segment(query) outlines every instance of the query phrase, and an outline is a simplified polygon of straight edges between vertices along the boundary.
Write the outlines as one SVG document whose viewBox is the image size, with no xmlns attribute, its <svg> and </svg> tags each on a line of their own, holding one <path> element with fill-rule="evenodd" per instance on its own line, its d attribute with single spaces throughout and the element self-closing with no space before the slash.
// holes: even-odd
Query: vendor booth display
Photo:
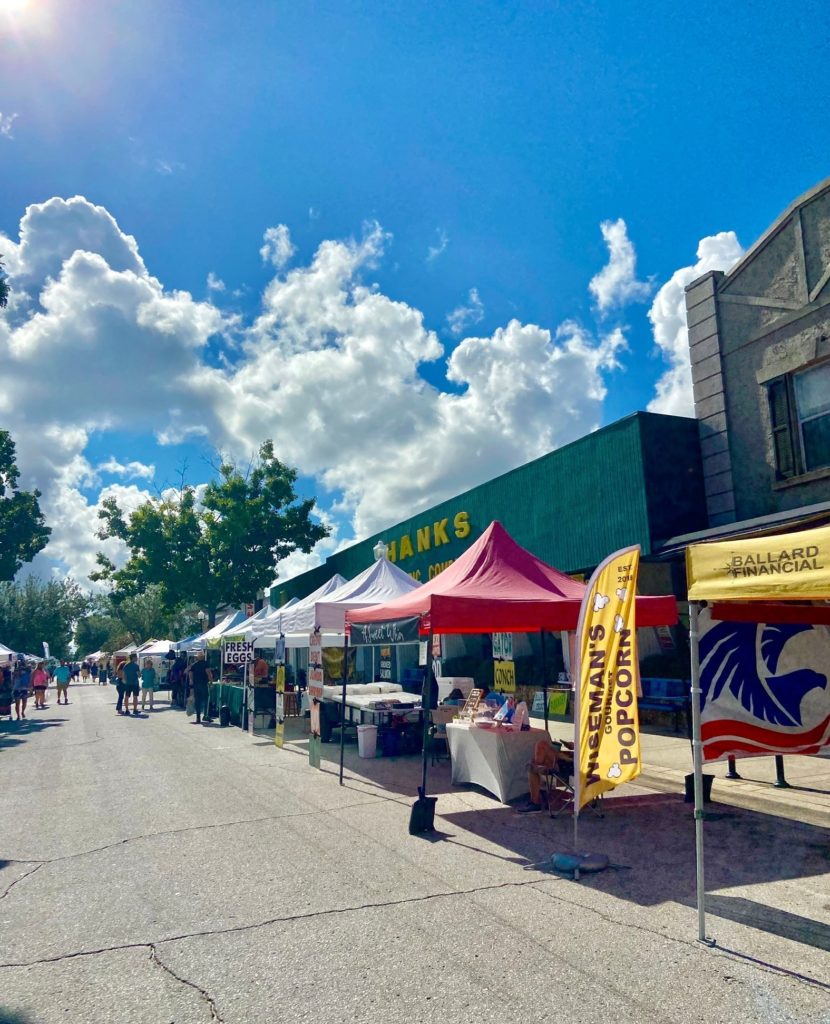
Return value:
<svg viewBox="0 0 830 1024">
<path fill-rule="evenodd" d="M 446 724 L 446 733 L 451 759 L 453 784 L 472 783 L 480 786 L 497 797 L 504 804 L 528 792 L 528 768 L 536 743 L 547 734 L 542 729 L 533 729 L 514 731 L 496 727 L 482 727 L 471 722 L 452 721 Z"/>
<path fill-rule="evenodd" d="M 430 651 L 435 634 L 571 631 L 577 628 L 586 585 L 554 569 L 517 544 L 500 523 L 494 521 L 476 542 L 447 569 L 411 593 L 377 607 L 346 612 L 351 644 L 399 643 L 408 638 L 426 637 Z M 677 621 L 676 603 L 673 597 L 636 597 L 636 626 L 671 624 Z M 426 799 L 427 746 L 425 734 L 420 800 Z M 507 757 L 503 749 L 485 739 L 488 749 L 481 754 L 495 759 Z M 424 693 L 432 696 L 431 667 L 428 663 Z M 505 786 L 495 765 L 491 779 L 497 788 Z M 413 820 L 420 812 L 413 811 Z"/>
<path fill-rule="evenodd" d="M 246 615 L 240 611 L 234 611 L 228 613 L 221 621 L 203 633 L 190 643 L 188 650 L 195 651 L 205 650 L 209 648 L 214 649 L 220 646 L 223 634 L 235 631 L 239 624 L 246 620 Z"/>
<path fill-rule="evenodd" d="M 687 550 L 687 574 L 689 586 L 697 878 L 698 938 L 706 942 L 703 828 L 703 761 L 717 761 L 733 754 L 745 756 L 779 754 L 830 755 L 830 580 L 830 526 L 795 533 L 692 545 Z"/>
<path fill-rule="evenodd" d="M 313 626 L 313 609 L 317 601 L 322 599 L 338 590 L 346 581 L 342 575 L 336 573 L 329 580 L 303 599 L 277 609 L 271 609 L 270 614 L 252 624 L 240 626 L 238 630 L 249 639 L 253 639 L 256 647 L 274 647 L 277 639 L 290 633 L 302 632 L 306 634 Z"/>
</svg>

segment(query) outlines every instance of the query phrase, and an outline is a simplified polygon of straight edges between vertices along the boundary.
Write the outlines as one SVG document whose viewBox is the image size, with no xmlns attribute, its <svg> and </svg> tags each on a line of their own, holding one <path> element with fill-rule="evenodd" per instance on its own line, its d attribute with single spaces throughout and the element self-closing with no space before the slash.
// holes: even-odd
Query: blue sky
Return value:
<svg viewBox="0 0 830 1024">
<path fill-rule="evenodd" d="M 20 303 L 7 314 L 6 350 L 0 328 L 0 373 L 26 393 L 26 375 L 49 351 L 31 344 L 28 367 L 12 336 L 42 311 L 45 281 L 14 254 L 26 206 L 79 195 L 110 214 L 121 234 L 134 237 L 146 271 L 170 297 L 189 291 L 193 301 L 183 316 L 200 318 L 209 302 L 223 320 L 218 333 L 200 334 L 190 379 L 205 366 L 234 378 L 233 400 L 245 406 L 265 372 L 275 375 L 255 419 L 304 472 L 303 489 L 319 493 L 343 540 L 479 480 L 485 469 L 461 472 L 464 424 L 473 424 L 489 465 L 500 471 L 537 454 L 545 401 L 560 406 L 562 389 L 581 388 L 586 397 L 541 438 L 548 448 L 654 402 L 658 380 L 682 362 L 683 331 L 651 303 L 679 270 L 733 263 L 738 243 L 748 246 L 794 198 L 829 173 L 830 121 L 822 114 L 820 82 L 828 60 L 828 5 L 803 1 L 783 26 L 780 4 L 699 4 L 685 10 L 662 3 L 258 3 L 124 3 L 0 0 L 0 241 Z M 23 469 L 41 486 L 61 539 L 42 563 L 83 576 L 93 547 L 89 517 L 73 514 L 72 491 L 93 510 L 102 485 L 148 487 L 151 478 L 98 468 L 109 460 L 154 465 L 157 486 L 170 482 L 185 457 L 194 483 L 208 478 L 204 449 L 214 444 L 241 453 L 256 440 L 256 424 L 237 422 L 216 376 L 194 393 L 181 360 L 164 376 L 165 349 L 147 348 L 153 372 L 120 380 L 117 366 L 81 344 L 83 375 L 39 379 L 48 419 L 67 441 L 63 460 L 46 457 L 32 436 L 37 419 L 21 398 L 0 409 L 19 439 Z M 401 366 L 404 403 L 417 403 L 419 380 L 435 387 L 435 419 L 398 425 L 380 408 L 369 435 L 329 415 L 342 396 L 307 392 L 322 428 L 365 448 L 367 435 L 397 451 L 412 443 L 407 431 L 445 432 L 449 462 L 442 472 L 427 470 L 416 453 L 402 460 L 423 486 L 403 488 L 382 460 L 332 469 L 338 454 L 322 444 L 308 457 L 299 440 L 280 442 L 292 423 L 270 418 L 266 404 L 281 402 L 279 371 L 255 355 L 271 344 L 284 358 L 320 344 L 315 326 L 287 336 L 285 302 L 316 295 L 303 274 L 279 300 L 280 316 L 256 330 L 272 282 L 313 265 L 319 245 L 375 238 L 348 274 L 349 288 L 362 282 L 421 315 L 445 353 L 430 359 L 428 338 L 411 362 L 386 341 L 383 386 L 395 393 L 394 364 Z M 553 362 L 544 395 L 537 393 L 532 360 L 553 351 L 496 335 L 513 320 L 549 330 L 577 363 Z M 610 282 L 607 307 L 588 284 L 610 260 L 600 224 L 620 220 L 637 270 Z M 480 369 L 494 353 L 501 382 L 531 414 L 490 424 L 481 410 L 496 400 Z M 77 224 L 78 209 L 59 208 L 36 245 L 70 256 L 57 233 L 82 249 L 91 243 Z M 264 231 L 285 224 L 294 250 L 286 261 L 260 257 Z M 95 326 L 99 344 L 145 345 L 112 318 Z M 189 440 L 157 443 L 178 393 Z M 682 379 L 664 390 L 662 410 L 684 412 Z M 446 417 L 441 393 L 472 399 Z M 67 387 L 84 412 L 58 413 Z M 704 264 L 696 256 L 700 240 L 719 236 Z M 347 344 L 329 322 L 319 328 L 335 347 Z M 691 270 L 663 298 L 675 305 Z M 132 392 L 121 406 L 99 396 Z M 455 334 L 449 315 L 467 309 Z M 448 371 L 447 359 L 458 345 L 458 368 Z M 364 379 L 367 404 L 378 379 Z M 90 309 L 111 301 L 89 293 Z M 208 288 L 209 273 L 225 284 L 222 290 Z M 364 473 L 373 481 L 363 489 L 352 483 Z M 465 345 L 468 337 L 490 339 L 489 345 Z"/>
</svg>

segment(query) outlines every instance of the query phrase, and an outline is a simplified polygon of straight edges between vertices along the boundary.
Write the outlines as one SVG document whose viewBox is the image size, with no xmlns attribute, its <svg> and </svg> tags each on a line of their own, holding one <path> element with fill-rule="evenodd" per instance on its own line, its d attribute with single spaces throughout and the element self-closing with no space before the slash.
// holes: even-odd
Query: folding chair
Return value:
<svg viewBox="0 0 830 1024">
<path fill-rule="evenodd" d="M 530 763 L 530 769 L 539 774 L 548 805 L 548 811 L 551 818 L 557 817 L 563 811 L 572 811 L 574 799 L 574 787 L 572 778 L 573 768 L 573 761 L 569 758 L 562 758 L 557 756 L 553 765 Z"/>
</svg>

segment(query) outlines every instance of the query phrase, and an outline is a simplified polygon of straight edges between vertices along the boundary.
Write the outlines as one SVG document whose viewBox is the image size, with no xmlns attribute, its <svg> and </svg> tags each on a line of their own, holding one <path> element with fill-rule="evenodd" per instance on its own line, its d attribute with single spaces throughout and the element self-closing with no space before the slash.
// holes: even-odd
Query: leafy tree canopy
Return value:
<svg viewBox="0 0 830 1024">
<path fill-rule="evenodd" d="M 75 638 L 75 653 L 82 656 L 100 649 L 112 652 L 131 643 L 139 644 L 149 639 L 177 639 L 198 632 L 197 608 L 186 609 L 171 614 L 165 604 L 162 588 L 152 584 L 139 594 L 118 600 L 111 594 L 99 595 L 91 600 L 88 614 L 78 622 Z"/>
<path fill-rule="evenodd" d="M 113 498 L 105 500 L 99 513 L 103 523 L 100 538 L 118 537 L 126 543 L 131 556 L 120 570 L 102 554 L 97 555 L 100 569 L 92 578 L 112 582 L 115 602 L 140 594 L 149 586 L 158 585 L 165 607 L 171 611 L 192 604 L 205 610 L 213 626 L 218 608 L 224 605 L 240 606 L 275 579 L 277 563 L 297 549 L 307 553 L 329 530 L 311 518 L 315 505 L 314 499 L 299 500 L 294 489 L 298 473 L 278 461 L 270 439 L 261 446 L 256 460 L 244 471 L 225 459 L 218 468 L 218 479 L 208 484 L 199 502 L 194 487 L 183 485 L 174 496 L 150 500 L 126 517 Z"/>
<path fill-rule="evenodd" d="M 13 650 L 37 655 L 42 653 L 44 640 L 49 644 L 50 653 L 56 657 L 66 657 L 71 653 L 73 632 L 77 621 L 87 612 L 89 601 L 76 582 L 70 579 L 44 581 L 31 575 L 25 581 L 0 583 L 0 640 Z"/>
<path fill-rule="evenodd" d="M 11 581 L 25 562 L 29 562 L 46 544 L 51 531 L 46 525 L 39 504 L 40 491 L 24 491 L 18 489 L 19 472 L 16 463 L 16 447 L 8 431 L 0 430 L 0 581 Z"/>
</svg>

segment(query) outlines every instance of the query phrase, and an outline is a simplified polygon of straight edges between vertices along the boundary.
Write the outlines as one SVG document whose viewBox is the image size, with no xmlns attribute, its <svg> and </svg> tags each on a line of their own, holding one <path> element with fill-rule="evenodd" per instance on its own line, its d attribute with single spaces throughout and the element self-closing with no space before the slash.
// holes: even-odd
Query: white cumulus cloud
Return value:
<svg viewBox="0 0 830 1024">
<path fill-rule="evenodd" d="M 620 218 L 615 221 L 605 221 L 601 223 L 600 228 L 609 253 L 609 262 L 590 280 L 589 289 L 596 301 L 598 309 L 603 313 L 633 302 L 645 301 L 652 292 L 652 284 L 637 279 L 636 270 L 636 254 L 634 246 L 628 237 L 626 222 Z"/>
<path fill-rule="evenodd" d="M 112 457 L 106 461 L 98 464 L 97 471 L 128 478 L 152 480 L 155 474 L 155 466 L 146 464 L 139 461 L 131 461 L 125 464 L 121 463 L 116 458 Z"/>
<path fill-rule="evenodd" d="M 697 248 L 697 263 L 677 270 L 656 294 L 648 315 L 652 325 L 654 339 L 670 367 L 657 382 L 655 395 L 647 408 L 653 412 L 694 417 L 694 408 L 685 303 L 685 288 L 695 279 L 710 271 L 727 271 L 741 258 L 743 250 L 734 232 L 726 231 L 702 239 Z"/>
<path fill-rule="evenodd" d="M 277 271 L 264 290 L 260 313 L 251 323 L 231 322 L 213 305 L 167 287 L 147 270 L 135 241 L 104 208 L 76 196 L 28 206 L 15 239 L 0 239 L 0 251 L 6 254 L 14 302 L 0 314 L 0 413 L 17 442 L 24 486 L 38 486 L 53 538 L 35 567 L 57 566 L 86 581 L 99 549 L 118 562 L 125 554 L 119 542 L 97 540 L 97 511 L 108 494 L 130 509 L 150 495 L 138 485 L 154 476 L 143 446 L 140 458 L 110 459 L 93 467 L 86 456 L 90 438 L 115 430 L 169 445 L 194 437 L 243 460 L 267 437 L 274 438 L 279 458 L 316 480 L 323 516 L 336 530 L 311 556 L 298 555 L 279 567 L 280 579 L 308 567 L 331 551 L 593 430 L 601 424 L 607 376 L 616 370 L 626 342 L 622 330 L 596 333 L 570 320 L 550 329 L 514 319 L 485 337 L 463 336 L 463 322 L 477 322 L 484 313 L 474 288 L 450 356 L 419 310 L 383 292 L 371 279 L 392 240 L 379 224 L 367 223 L 357 239 L 323 241 L 307 264 L 284 269 L 294 250 L 286 227 L 266 231 L 265 257 Z M 238 345 L 225 362 L 205 358 L 208 341 L 220 348 L 232 327 Z M 444 391 L 425 380 L 423 368 L 439 361 L 454 390 Z M 91 499 L 103 472 L 119 476 Z M 94 402 L 65 401 L 72 394 L 93 394 Z"/>
<path fill-rule="evenodd" d="M 476 287 L 469 290 L 467 303 L 459 305 L 448 314 L 447 321 L 451 333 L 457 336 L 461 335 L 468 327 L 476 325 L 484 319 L 484 307 Z"/>
<path fill-rule="evenodd" d="M 263 262 L 269 263 L 278 270 L 285 267 L 295 252 L 295 247 L 291 241 L 289 229 L 286 225 L 282 224 L 273 227 L 268 227 L 263 236 L 264 245 L 259 250 Z"/>
</svg>

